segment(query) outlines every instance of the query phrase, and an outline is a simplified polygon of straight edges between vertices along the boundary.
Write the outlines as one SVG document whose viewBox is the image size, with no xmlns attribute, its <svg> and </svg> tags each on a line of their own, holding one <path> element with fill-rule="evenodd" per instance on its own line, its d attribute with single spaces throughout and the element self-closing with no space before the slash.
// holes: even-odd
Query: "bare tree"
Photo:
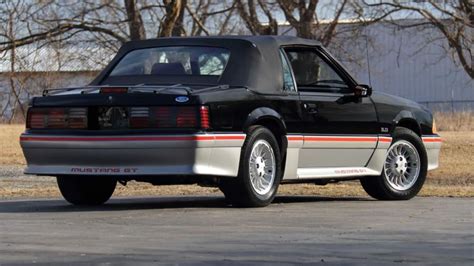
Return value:
<svg viewBox="0 0 474 266">
<path fill-rule="evenodd" d="M 232 18 L 234 16 L 236 1 L 226 2 L 211 0 L 188 0 L 185 8 L 191 18 L 191 22 L 189 26 L 189 35 L 194 36 L 215 34 L 216 35 L 220 35 L 232 33 L 234 29 L 229 25 L 237 20 Z"/>
<path fill-rule="evenodd" d="M 322 42 L 322 44 L 328 46 L 331 42 L 333 38 L 337 33 L 337 25 L 339 24 L 339 20 L 342 14 L 348 10 L 349 5 L 347 0 L 339 1 L 339 3 L 335 5 L 334 13 L 330 21 L 321 21 L 317 13 L 317 9 L 321 2 L 317 0 L 310 0 L 308 3 L 304 0 L 278 0 L 279 5 L 285 16 L 289 24 L 295 29 L 298 36 L 303 38 L 316 39 Z"/>
<path fill-rule="evenodd" d="M 172 36 L 174 32 L 180 31 L 177 29 L 175 29 L 175 25 L 178 21 L 182 26 L 182 18 L 183 20 L 182 12 L 184 12 L 184 5 L 183 0 L 163 0 L 165 11 L 165 18 L 161 26 L 159 36 L 162 37 Z M 181 19 L 181 21 L 177 20 Z"/>
<path fill-rule="evenodd" d="M 473 4 L 471 0 L 451 0 L 445 1 L 427 0 L 422 4 L 396 0 L 391 2 L 382 1 L 374 3 L 364 1 L 364 5 L 368 8 L 368 13 L 376 14 L 375 16 L 381 17 L 395 24 L 401 28 L 424 27 L 435 29 L 440 32 L 448 44 L 448 50 L 452 51 L 454 60 L 459 62 L 467 74 L 474 79 L 473 57 L 474 23 Z M 406 19 L 409 16 L 417 15 L 421 19 L 417 20 L 401 20 L 400 14 L 404 15 Z M 397 17 L 387 15 L 387 14 L 400 13 Z"/>
<path fill-rule="evenodd" d="M 303 0 L 277 0 L 287 20 L 292 27 L 294 27 L 298 36 L 305 38 L 315 39 L 315 34 L 314 30 L 316 19 L 316 9 L 319 2 L 318 0 L 310 0 L 308 4 Z M 298 18 L 296 18 L 295 14 L 297 10 Z"/>
<path fill-rule="evenodd" d="M 142 17 L 140 13 L 137 9 L 136 2 L 135 0 L 124 0 L 125 8 L 127 14 L 130 36 L 130 40 L 137 40 L 146 39 L 145 28 L 143 22 Z"/>
<path fill-rule="evenodd" d="M 278 35 L 278 24 L 274 16 L 274 12 L 271 12 L 270 7 L 271 4 L 266 1 L 261 0 L 257 0 L 258 4 L 258 9 L 254 0 L 248 0 L 245 2 L 242 0 L 235 0 L 237 10 L 240 16 L 245 23 L 248 29 L 252 34 L 265 35 Z M 266 17 L 267 21 L 265 22 L 259 21 L 262 16 L 262 12 Z"/>
<path fill-rule="evenodd" d="M 173 36 L 226 34 L 235 30 L 237 20 L 231 16 L 235 13 L 235 1 L 205 0 L 87 0 L 71 2 L 48 0 L 41 1 L 17 0 L 15 1 L 4 1 L 0 6 L 0 60 L 6 68 L 0 80 L 3 97 L 0 115 L 12 118 L 10 114 L 24 115 L 26 109 L 25 105 L 29 96 L 38 93 L 40 86 L 30 82 L 28 75 L 37 79 L 33 72 L 39 70 L 64 71 L 65 66 L 69 71 L 76 62 L 86 68 L 91 66 L 95 70 L 106 64 L 122 44 L 130 40 L 139 40 L 157 36 Z M 41 76 L 48 76 L 47 72 Z"/>
<path fill-rule="evenodd" d="M 17 86 L 18 84 L 16 76 L 16 60 L 17 56 L 16 51 L 16 46 L 14 41 L 9 53 L 5 53 L 7 56 L 9 63 L 10 71 L 8 75 L 9 90 L 10 88 L 9 96 L 2 111 L 2 115 L 4 114 L 8 106 L 11 106 L 10 109 L 13 110 L 8 122 L 14 121 L 15 117 L 17 108 L 19 109 L 23 119 L 26 117 L 26 112 L 22 102 L 21 103 L 22 86 Z M 17 29 L 15 23 L 15 17 L 19 17 L 23 16 L 27 9 L 26 10 L 20 1 L 15 3 L 11 3 L 10 7 L 7 12 L 1 12 L 5 15 L 5 19 L 2 19 L 2 24 L 6 26 L 2 28 L 2 32 L 1 37 L 11 41 L 15 39 L 17 33 Z M 14 100 L 12 105 L 11 100 Z"/>
<path fill-rule="evenodd" d="M 178 16 L 175 22 L 174 23 L 171 35 L 174 36 L 187 36 L 185 27 L 184 22 L 185 13 L 187 5 L 187 0 L 181 0 L 182 3 L 181 4 L 179 8 Z"/>
<path fill-rule="evenodd" d="M 23 22 L 15 21 L 18 25 L 24 24 L 24 29 L 16 39 L 0 38 L 0 52 L 9 50 L 13 48 L 44 42 L 54 37 L 58 37 L 65 40 L 80 36 L 115 52 L 121 44 L 129 40 L 136 40 L 145 39 L 149 36 L 157 36 L 162 37 L 167 36 L 186 35 L 186 29 L 184 24 L 187 0 L 163 0 L 158 3 L 154 1 L 123 0 L 122 5 L 118 1 L 110 0 L 97 1 L 87 0 L 67 5 L 63 3 L 50 0 L 38 3 L 33 3 L 25 1 L 19 1 L 25 6 L 29 6 L 30 17 Z M 8 5 L 0 7 L 0 9 L 12 8 Z M 143 16 L 153 23 L 145 23 Z M 156 33 L 152 33 L 155 29 L 159 29 Z"/>
</svg>

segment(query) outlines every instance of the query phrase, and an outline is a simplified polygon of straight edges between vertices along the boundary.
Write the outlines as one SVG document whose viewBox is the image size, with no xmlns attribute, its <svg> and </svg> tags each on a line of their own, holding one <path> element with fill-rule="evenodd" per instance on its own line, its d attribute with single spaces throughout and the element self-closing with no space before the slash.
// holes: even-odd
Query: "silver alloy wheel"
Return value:
<svg viewBox="0 0 474 266">
<path fill-rule="evenodd" d="M 414 145 L 407 141 L 403 140 L 400 140 L 392 144 L 392 145 L 388 151 L 386 160 L 384 166 L 384 175 L 390 186 L 397 190 L 402 191 L 410 189 L 417 181 L 421 167 L 420 157 L 418 152 Z"/>
<path fill-rule="evenodd" d="M 257 140 L 254 144 L 250 155 L 249 166 L 249 173 L 251 184 L 255 192 L 260 195 L 264 195 L 268 193 L 271 189 L 273 185 L 275 178 L 275 174 L 276 164 L 274 152 L 271 146 L 267 141 L 263 140 Z"/>
</svg>

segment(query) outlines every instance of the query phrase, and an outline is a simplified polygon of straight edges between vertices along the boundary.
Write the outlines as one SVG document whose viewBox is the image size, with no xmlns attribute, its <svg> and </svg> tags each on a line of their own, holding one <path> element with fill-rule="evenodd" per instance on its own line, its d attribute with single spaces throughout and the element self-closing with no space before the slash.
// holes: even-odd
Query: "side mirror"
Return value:
<svg viewBox="0 0 474 266">
<path fill-rule="evenodd" d="M 364 84 L 358 84 L 354 89 L 354 95 L 357 97 L 367 97 L 371 95 L 372 94 L 372 90 L 371 86 Z"/>
</svg>

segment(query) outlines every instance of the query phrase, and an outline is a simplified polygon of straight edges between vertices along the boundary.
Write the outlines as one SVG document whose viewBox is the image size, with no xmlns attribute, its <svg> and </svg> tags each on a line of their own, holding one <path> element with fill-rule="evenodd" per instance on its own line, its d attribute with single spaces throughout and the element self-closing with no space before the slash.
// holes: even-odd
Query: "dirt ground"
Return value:
<svg viewBox="0 0 474 266">
<path fill-rule="evenodd" d="M 474 131 L 444 131 L 439 133 L 443 139 L 443 144 L 440 157 L 440 167 L 429 174 L 426 184 L 420 194 L 422 196 L 474 197 L 474 148 Z M 20 133 L 24 130 L 24 125 L 0 125 L 0 198 L 52 197 L 60 196 L 53 177 L 40 177 L 24 176 L 21 172 L 25 162 L 18 141 Z M 195 195 L 220 193 L 217 188 L 205 188 L 197 186 L 154 186 L 142 183 L 132 182 L 125 187 L 120 185 L 114 195 L 121 196 Z M 367 196 L 357 181 L 335 184 L 330 184 L 326 186 L 318 186 L 311 184 L 283 185 L 279 190 L 280 195 L 315 195 L 340 197 L 341 196 Z"/>
</svg>

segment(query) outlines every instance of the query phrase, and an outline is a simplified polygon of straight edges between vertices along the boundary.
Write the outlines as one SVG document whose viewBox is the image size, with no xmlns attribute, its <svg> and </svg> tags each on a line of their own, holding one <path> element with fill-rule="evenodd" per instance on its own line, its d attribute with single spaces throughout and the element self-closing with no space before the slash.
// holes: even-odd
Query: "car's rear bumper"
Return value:
<svg viewBox="0 0 474 266">
<path fill-rule="evenodd" d="M 442 141 L 442 140 L 439 135 L 423 135 L 422 139 L 427 153 L 428 165 L 428 170 L 432 170 L 438 168 L 439 162 L 439 155 L 441 147 Z"/>
<path fill-rule="evenodd" d="M 120 136 L 68 136 L 21 134 L 20 141 L 27 163 L 25 173 L 41 175 L 124 175 L 128 176 L 135 175 L 201 175 L 224 176 L 237 176 L 238 171 L 241 148 L 245 139 L 246 134 L 203 134 L 181 135 L 154 135 L 138 136 L 134 135 Z"/>
</svg>

